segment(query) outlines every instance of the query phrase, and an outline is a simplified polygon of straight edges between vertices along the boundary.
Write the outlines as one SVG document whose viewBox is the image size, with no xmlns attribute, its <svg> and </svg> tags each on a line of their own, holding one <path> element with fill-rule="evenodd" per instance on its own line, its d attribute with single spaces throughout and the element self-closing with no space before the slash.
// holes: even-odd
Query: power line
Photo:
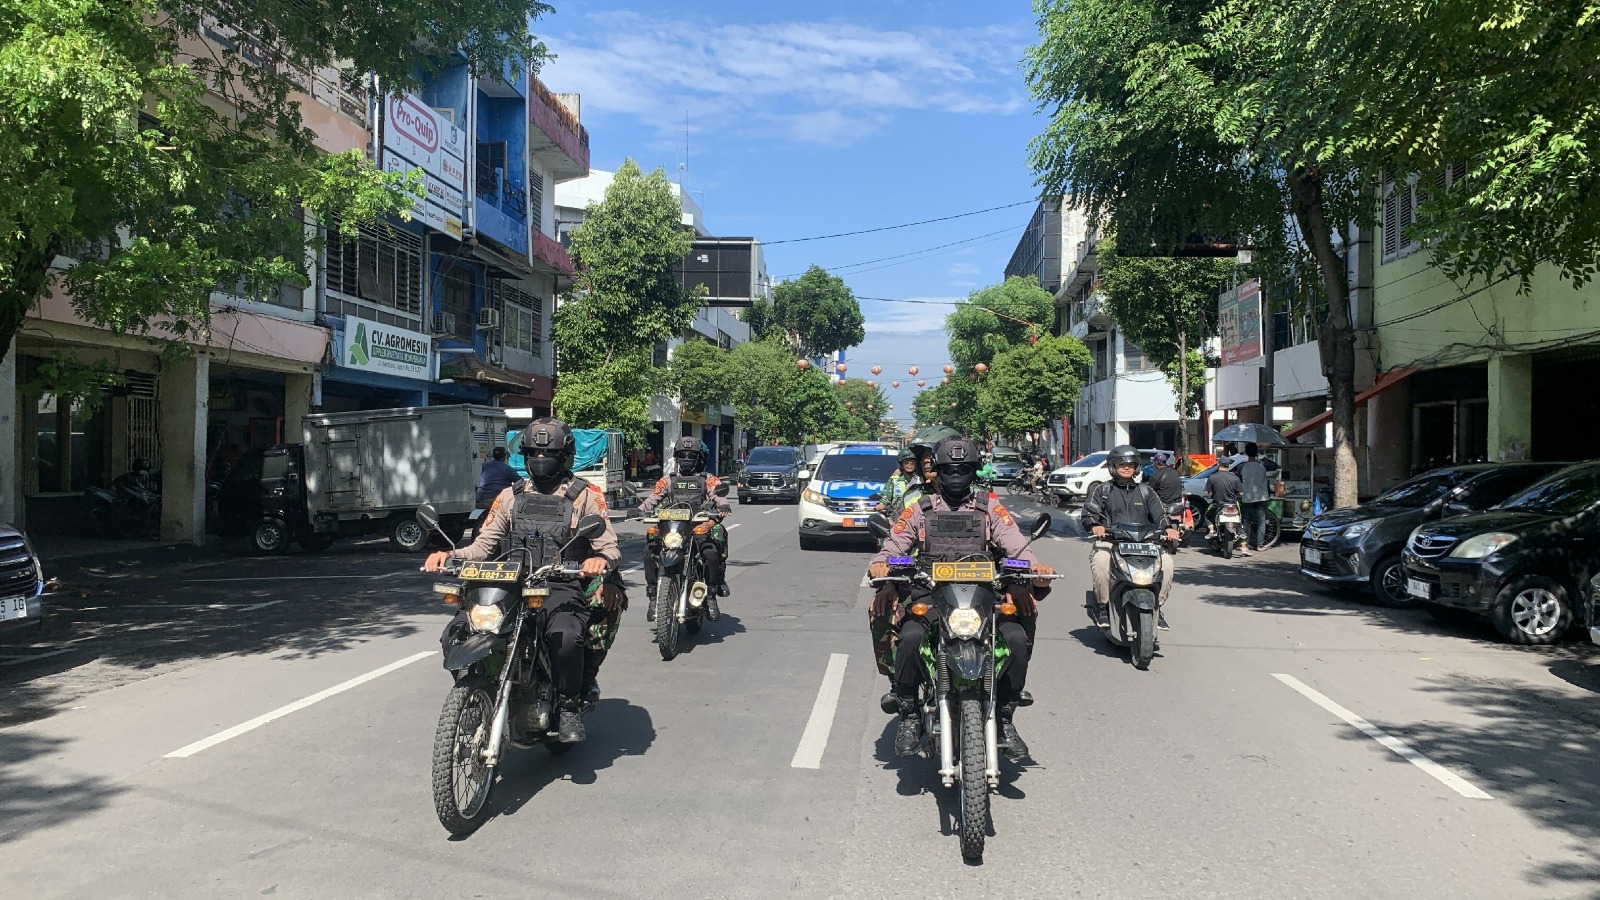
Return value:
<svg viewBox="0 0 1600 900">
<path fill-rule="evenodd" d="M 1009 209 L 1038 202 L 1035 198 L 1006 205 L 914 222 L 855 231 L 808 237 L 763 242 L 765 247 L 780 244 L 813 241 L 881 232 L 947 221 L 997 211 Z"/>
<path fill-rule="evenodd" d="M 1010 227 L 986 234 L 936 246 L 921 249 L 888 257 L 848 264 L 822 267 L 832 273 L 906 258 L 966 244 L 1025 229 L 1026 225 Z M 799 277 L 805 273 L 778 276 L 779 281 Z"/>
</svg>

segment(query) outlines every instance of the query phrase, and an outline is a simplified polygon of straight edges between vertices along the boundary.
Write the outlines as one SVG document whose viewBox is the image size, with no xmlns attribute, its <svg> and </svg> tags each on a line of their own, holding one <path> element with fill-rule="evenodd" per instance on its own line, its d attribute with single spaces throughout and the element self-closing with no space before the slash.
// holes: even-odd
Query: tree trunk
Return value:
<svg viewBox="0 0 1600 900">
<path fill-rule="evenodd" d="M 1328 380 L 1333 429 L 1334 463 L 1333 481 L 1335 506 L 1341 509 L 1358 505 L 1358 468 L 1354 451 L 1355 429 L 1355 346 L 1344 261 L 1335 250 L 1323 200 L 1320 174 L 1297 167 L 1288 177 L 1295 213 L 1305 240 L 1317 263 L 1328 307 L 1318 342 L 1323 371 Z"/>
<path fill-rule="evenodd" d="M 1179 375 L 1178 428 L 1176 443 L 1176 451 L 1180 459 L 1187 459 L 1188 453 L 1187 416 L 1187 407 L 1190 399 L 1186 333 L 1184 323 L 1180 322 L 1178 329 Z"/>
</svg>

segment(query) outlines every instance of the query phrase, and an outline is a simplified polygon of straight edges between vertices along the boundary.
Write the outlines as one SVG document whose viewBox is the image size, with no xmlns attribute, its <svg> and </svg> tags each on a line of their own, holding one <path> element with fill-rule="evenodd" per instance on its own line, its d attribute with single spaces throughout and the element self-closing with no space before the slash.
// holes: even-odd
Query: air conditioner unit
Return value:
<svg viewBox="0 0 1600 900">
<path fill-rule="evenodd" d="M 433 319 L 432 335 L 437 336 L 447 336 L 455 334 L 456 326 L 455 314 L 450 312 L 435 312 Z"/>
<path fill-rule="evenodd" d="M 478 324 L 477 326 L 479 330 L 494 330 L 500 328 L 500 310 L 491 308 L 484 308 L 479 311 Z"/>
</svg>

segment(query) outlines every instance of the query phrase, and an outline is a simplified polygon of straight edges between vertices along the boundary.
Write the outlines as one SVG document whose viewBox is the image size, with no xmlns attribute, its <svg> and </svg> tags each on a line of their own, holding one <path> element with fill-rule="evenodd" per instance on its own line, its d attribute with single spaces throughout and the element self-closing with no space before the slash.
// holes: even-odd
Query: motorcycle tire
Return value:
<svg viewBox="0 0 1600 900">
<path fill-rule="evenodd" d="M 1137 633 L 1132 646 L 1133 654 L 1133 662 L 1136 668 L 1143 671 L 1148 669 L 1154 656 L 1157 625 L 1154 612 L 1140 610 L 1137 617 Z"/>
<path fill-rule="evenodd" d="M 477 818 L 486 805 L 495 777 L 495 768 L 475 765 L 475 760 L 460 760 L 463 750 L 475 756 L 488 735 L 492 719 L 494 687 L 484 675 L 465 675 L 453 684 L 444 702 L 435 734 L 432 759 L 432 782 L 435 811 L 443 827 L 455 837 L 470 835 L 481 823 Z"/>
<path fill-rule="evenodd" d="M 973 862 L 981 861 L 984 853 L 986 837 L 990 822 L 990 796 L 986 771 L 987 763 L 985 721 L 982 704 L 976 696 L 965 696 L 960 701 L 960 734 L 961 778 L 960 784 L 961 848 L 963 859 Z"/>
<path fill-rule="evenodd" d="M 678 653 L 680 626 L 677 620 L 676 610 L 681 591 L 681 585 L 678 579 L 667 574 L 659 579 L 657 589 L 657 603 L 655 627 L 656 633 L 656 642 L 663 661 L 671 661 Z"/>
<path fill-rule="evenodd" d="M 1225 533 L 1221 539 L 1220 551 L 1224 559 L 1232 559 L 1236 542 L 1231 533 Z"/>
<path fill-rule="evenodd" d="M 1265 526 L 1265 538 L 1259 549 L 1264 550 L 1276 546 L 1282 538 L 1283 530 L 1281 518 L 1268 511 Z"/>
</svg>

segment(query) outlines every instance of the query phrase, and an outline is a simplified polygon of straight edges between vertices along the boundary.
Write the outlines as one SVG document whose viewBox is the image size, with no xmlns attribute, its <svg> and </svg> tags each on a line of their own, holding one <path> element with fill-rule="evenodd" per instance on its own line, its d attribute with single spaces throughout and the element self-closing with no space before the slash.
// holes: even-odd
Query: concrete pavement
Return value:
<svg viewBox="0 0 1600 900">
<path fill-rule="evenodd" d="M 433 816 L 427 774 L 432 731 L 448 679 L 429 652 L 446 617 L 412 558 L 363 548 L 273 560 L 195 558 L 146 570 L 85 576 L 71 616 L 28 652 L 70 651 L 1 668 L 0 762 L 0 881 L 23 897 L 168 896 L 424 897 L 530 890 L 544 896 L 913 896 L 1258 897 L 1535 897 L 1600 895 L 1600 758 L 1591 739 L 1600 716 L 1593 657 L 1579 644 L 1532 652 L 1495 644 L 1485 630 L 1442 627 L 1420 612 L 1379 610 L 1301 582 L 1287 548 L 1231 564 L 1194 549 L 1182 554 L 1161 656 L 1142 674 L 1103 641 L 1085 617 L 1086 547 L 1067 528 L 1038 545 L 1044 559 L 1069 574 L 1046 603 L 1029 684 L 1039 703 L 1018 717 L 1036 759 L 1007 769 L 983 866 L 961 863 L 951 794 L 938 788 L 931 760 L 895 760 L 866 633 L 862 550 L 799 551 L 793 507 L 737 506 L 726 614 L 665 663 L 650 642 L 640 589 L 602 676 L 604 699 L 588 721 L 590 740 L 564 757 L 514 750 L 491 802 L 494 814 L 470 839 L 450 841 Z M 166 755 L 275 714 L 279 716 L 180 759 Z M 822 730 L 817 768 L 795 768 L 797 750 Z M 1464 796 L 1439 770 L 1489 797 Z"/>
</svg>

